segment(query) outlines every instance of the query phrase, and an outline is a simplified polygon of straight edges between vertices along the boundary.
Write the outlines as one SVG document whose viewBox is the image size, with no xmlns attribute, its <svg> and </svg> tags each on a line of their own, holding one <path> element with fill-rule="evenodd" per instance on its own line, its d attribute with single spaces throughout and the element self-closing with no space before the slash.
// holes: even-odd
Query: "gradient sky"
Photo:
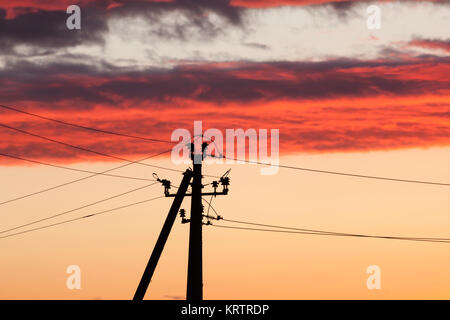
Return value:
<svg viewBox="0 0 450 320">
<path fill-rule="evenodd" d="M 0 103 L 84 126 L 167 140 L 176 128 L 192 129 L 194 120 L 203 120 L 203 128 L 280 129 L 281 164 L 409 179 L 450 182 L 450 1 L 318 1 L 200 0 L 147 1 L 103 0 L 77 2 L 82 10 L 82 30 L 69 31 L 66 27 L 66 9 L 73 1 L 0 1 Z M 205 299 L 401 298 L 450 298 L 450 261 L 447 244 L 391 242 L 387 240 L 347 239 L 314 236 L 259 233 L 208 227 L 204 233 Z M 275 176 L 261 176 L 256 165 L 214 165 L 205 167 L 205 173 L 221 175 L 232 166 L 230 196 L 214 199 L 215 207 L 225 218 L 346 232 L 429 237 L 448 237 L 450 203 L 446 187 L 410 185 L 282 170 Z M 131 299 L 171 202 L 163 199 L 131 209 L 7 239 L 0 239 L 0 298 Z M 132 189 L 146 183 L 107 177 L 99 177 L 0 207 L 2 230 Z M 167 145 L 85 131 L 0 109 L 1 123 L 116 156 L 134 160 L 171 147 Z M 0 153 L 95 171 L 106 170 L 120 164 L 108 159 L 0 128 Z M 1 202 L 25 194 L 79 178 L 82 174 L 0 157 Z M 177 222 L 146 297 L 153 299 L 185 298 L 188 229 Z M 76 217 L 162 194 L 162 187 L 157 186 L 65 217 Z M 173 172 L 134 166 L 115 173 L 151 178 L 153 171 L 177 184 L 182 176 Z M 80 265 L 83 279 L 81 291 L 67 291 L 65 268 L 71 264 Z M 382 267 L 382 290 L 371 291 L 366 288 L 366 267 L 374 263 Z M 371 4 L 381 6 L 381 30 L 366 29 L 367 7 Z M 184 170 L 164 156 L 146 162 Z"/>
</svg>

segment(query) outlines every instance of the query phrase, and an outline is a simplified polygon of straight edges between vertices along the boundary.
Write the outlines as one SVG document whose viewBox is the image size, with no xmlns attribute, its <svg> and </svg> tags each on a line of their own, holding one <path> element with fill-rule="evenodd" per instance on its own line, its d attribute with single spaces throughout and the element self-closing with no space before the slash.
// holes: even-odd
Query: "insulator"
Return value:
<svg viewBox="0 0 450 320">
<path fill-rule="evenodd" d="M 228 177 L 224 177 L 220 178 L 220 183 L 224 186 L 228 186 L 230 183 L 230 178 Z"/>
<path fill-rule="evenodd" d="M 163 186 L 168 189 L 172 188 L 171 187 L 171 182 L 168 180 L 164 179 L 161 181 Z"/>
</svg>

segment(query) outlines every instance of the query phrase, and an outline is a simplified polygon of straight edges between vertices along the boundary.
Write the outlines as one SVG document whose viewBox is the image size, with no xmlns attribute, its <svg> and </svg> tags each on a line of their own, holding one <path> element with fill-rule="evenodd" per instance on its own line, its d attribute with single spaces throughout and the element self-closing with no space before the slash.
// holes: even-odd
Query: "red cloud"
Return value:
<svg viewBox="0 0 450 320">
<path fill-rule="evenodd" d="M 450 40 L 445 40 L 425 39 L 416 39 L 411 41 L 407 44 L 410 46 L 419 47 L 427 49 L 438 50 L 442 50 L 446 52 L 450 52 Z"/>
<path fill-rule="evenodd" d="M 17 0 L 13 1 L 7 0 L 0 0 L 0 8 L 6 9 L 12 14 L 12 9 L 23 8 L 28 8 L 44 10 L 65 10 L 69 5 L 76 4 L 82 7 L 91 6 L 96 6 L 111 9 L 119 6 L 142 3 L 171 3 L 182 2 L 179 0 L 79 0 L 75 2 L 71 0 L 47 1 L 49 0 Z M 214 0 L 230 6 L 252 8 L 259 8 L 285 6 L 301 6 L 310 5 L 333 4 L 344 4 L 362 2 L 361 0 L 223 0 L 225 1 Z M 447 2 L 444 0 L 407 0 L 413 2 Z M 191 0 L 190 2 L 194 5 L 198 5 L 200 6 L 207 2 L 203 1 Z M 392 2 L 396 0 L 378 0 L 378 2 Z"/>
<path fill-rule="evenodd" d="M 49 66 L 44 73 L 29 65 L 27 71 L 12 67 L 12 73 L 0 74 L 0 95 L 9 103 L 43 115 L 98 128 L 170 141 L 171 132 L 179 127 L 192 130 L 193 120 L 204 120 L 203 128 L 233 129 L 240 128 L 280 129 L 280 150 L 282 154 L 298 152 L 343 152 L 450 145 L 450 64 L 446 58 L 426 60 L 392 61 L 329 61 L 318 63 L 299 62 L 293 63 L 238 63 L 194 65 L 181 67 L 165 72 L 148 70 L 127 74 L 116 74 L 112 72 L 95 72 L 90 69 Z M 77 145 L 122 157 L 134 158 L 170 148 L 170 144 L 154 143 L 86 131 L 3 110 L 1 114 L 1 123 Z M 19 156 L 65 162 L 109 160 L 104 157 L 72 149 L 6 129 L 0 128 L 0 151 Z M 22 78 L 22 74 L 37 75 Z"/>
</svg>

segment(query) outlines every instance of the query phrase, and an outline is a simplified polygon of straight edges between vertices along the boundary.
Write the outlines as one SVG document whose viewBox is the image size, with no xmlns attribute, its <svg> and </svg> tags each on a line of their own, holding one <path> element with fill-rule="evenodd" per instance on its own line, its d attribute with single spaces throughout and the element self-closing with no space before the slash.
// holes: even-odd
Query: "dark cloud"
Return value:
<svg viewBox="0 0 450 320">
<path fill-rule="evenodd" d="M 105 19 L 99 19 L 100 13 L 97 9 L 89 8 L 82 11 L 82 30 L 68 30 L 66 26 L 66 19 L 70 16 L 64 11 L 47 11 L 41 10 L 25 12 L 12 19 L 8 19 L 0 18 L 0 50 L 4 53 L 11 53 L 20 54 L 22 53 L 14 48 L 18 45 L 27 45 L 37 50 L 42 49 L 47 52 L 49 49 L 56 50 L 60 48 L 78 45 L 85 43 L 90 44 L 103 42 L 102 34 L 108 30 Z M 0 16 L 6 16 L 6 10 L 0 9 Z"/>
<path fill-rule="evenodd" d="M 182 40 L 188 40 L 194 34 L 200 34 L 206 37 L 213 37 L 220 32 L 219 27 L 213 23 L 210 17 L 211 11 L 222 17 L 230 24 L 235 25 L 240 24 L 241 20 L 240 10 L 230 5 L 229 0 L 175 0 L 171 2 L 159 2 L 131 0 L 100 1 L 85 2 L 81 3 L 81 17 L 82 25 L 81 30 L 67 30 L 66 21 L 69 16 L 66 12 L 66 8 L 63 3 L 60 9 L 44 6 L 44 3 L 37 2 L 36 7 L 32 6 L 27 2 L 28 7 L 21 7 L 19 1 L 12 10 L 14 17 L 6 19 L 8 8 L 0 6 L 0 50 L 3 54 L 26 55 L 16 48 L 20 45 L 26 45 L 30 47 L 30 51 L 27 55 L 40 55 L 50 49 L 55 52 L 59 49 L 71 47 L 82 44 L 104 44 L 104 35 L 108 30 L 108 19 L 113 18 L 118 19 L 126 17 L 146 17 L 153 33 L 163 38 L 176 38 Z M 163 21 L 164 15 L 172 12 L 179 12 L 185 17 L 184 21 L 174 21 L 170 24 Z M 116 6 L 110 7 L 111 3 Z"/>
<path fill-rule="evenodd" d="M 231 23 L 236 24 L 240 23 L 241 19 L 240 10 L 230 4 L 230 0 L 175 0 L 168 2 L 159 2 L 136 0 L 118 0 L 115 2 L 121 5 L 110 10 L 111 13 L 121 16 L 146 14 L 154 17 L 159 14 L 175 10 L 183 11 L 193 18 L 198 17 L 206 18 L 207 12 L 213 12 L 229 20 Z"/>
<path fill-rule="evenodd" d="M 54 4 L 48 1 L 35 1 L 23 0 L 0 5 L 0 50 L 3 54 L 28 55 L 37 55 L 48 54 L 52 49 L 54 53 L 62 48 L 68 48 L 82 44 L 104 44 L 104 35 L 108 30 L 108 19 L 119 19 L 127 17 L 145 17 L 148 21 L 150 32 L 163 39 L 176 39 L 188 41 L 194 36 L 202 37 L 206 40 L 214 37 L 223 32 L 223 28 L 234 26 L 244 27 L 243 14 L 247 7 L 267 7 L 283 5 L 292 5 L 307 6 L 313 13 L 318 6 L 329 8 L 344 20 L 349 14 L 355 14 L 354 6 L 358 1 L 316 1 L 312 0 L 300 1 L 274 1 L 186 0 L 159 1 L 145 0 L 107 0 L 79 1 L 82 9 L 82 29 L 78 31 L 71 31 L 66 28 L 66 20 L 68 16 L 65 10 L 71 1 L 63 1 Z M 173 19 L 170 23 L 163 19 L 166 15 L 175 12 L 180 14 L 186 19 Z M 27 45 L 32 47 L 26 53 L 15 50 L 17 45 Z M 219 24 L 211 18 L 211 12 L 223 18 L 224 22 Z M 433 1 L 433 3 L 449 3 L 450 1 Z M 7 12 L 11 13 L 12 17 L 5 19 Z"/>
<path fill-rule="evenodd" d="M 306 99 L 318 100 L 326 98 L 330 99 L 346 97 L 401 96 L 448 92 L 450 85 L 448 77 L 444 77 L 442 71 L 449 66 L 450 58 L 429 57 L 428 59 L 413 59 L 406 61 L 393 60 L 377 61 L 364 61 L 345 59 L 320 62 L 280 62 L 252 63 L 208 64 L 188 66 L 180 66 L 170 70 L 164 70 L 152 68 L 136 71 L 104 64 L 100 68 L 85 64 L 56 64 L 42 65 L 31 63 L 12 64 L 0 71 L 0 93 L 4 102 L 13 101 L 58 101 L 74 99 L 84 101 L 91 104 L 110 103 L 115 99 L 134 100 L 169 101 L 178 98 L 217 103 L 235 102 L 268 101 L 283 99 L 301 100 Z M 421 70 L 421 74 L 417 75 L 417 70 Z M 436 69 L 438 63 L 442 68 Z"/>
</svg>

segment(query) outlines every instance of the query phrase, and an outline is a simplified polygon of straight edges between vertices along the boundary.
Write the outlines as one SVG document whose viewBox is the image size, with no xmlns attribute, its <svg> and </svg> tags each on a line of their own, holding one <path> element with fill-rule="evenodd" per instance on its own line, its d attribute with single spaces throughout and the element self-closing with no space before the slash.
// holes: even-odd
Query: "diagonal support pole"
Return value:
<svg viewBox="0 0 450 320">
<path fill-rule="evenodd" d="M 180 187 L 177 192 L 161 231 L 154 248 L 147 265 L 140 282 L 133 299 L 135 302 L 143 299 L 153 275 L 162 252 L 180 208 L 188 187 L 193 176 L 193 172 L 189 169 L 185 171 Z"/>
</svg>

